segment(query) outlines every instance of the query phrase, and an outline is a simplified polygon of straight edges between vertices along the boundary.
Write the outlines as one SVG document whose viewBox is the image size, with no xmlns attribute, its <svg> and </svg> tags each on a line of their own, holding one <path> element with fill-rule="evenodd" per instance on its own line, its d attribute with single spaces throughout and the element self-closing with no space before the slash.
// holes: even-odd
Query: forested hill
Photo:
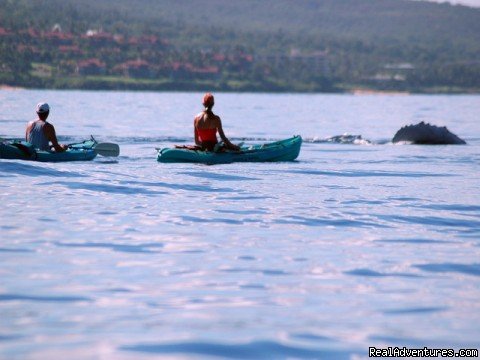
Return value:
<svg viewBox="0 0 480 360">
<path fill-rule="evenodd" d="M 61 31 L 78 36 L 92 30 L 123 36 L 153 35 L 162 39 L 164 45 L 156 53 L 159 64 L 153 64 L 155 57 L 137 46 L 136 50 L 117 41 L 116 51 L 123 51 L 125 56 L 117 56 L 115 60 L 106 51 L 93 51 L 86 42 L 72 40 L 72 46 L 86 47 L 73 55 L 71 61 L 80 61 L 95 57 L 102 65 L 103 84 L 108 87 L 129 86 L 142 86 L 119 79 L 123 76 L 150 79 L 144 86 L 154 88 L 175 88 L 175 83 L 182 88 L 211 86 L 227 90 L 282 90 L 327 91 L 358 86 L 418 91 L 433 89 L 461 89 L 479 91 L 480 81 L 480 9 L 419 1 L 397 0 L 190 0 L 44 0 L 40 2 L 24 0 L 0 0 L 0 26 L 6 34 L 18 33 L 27 28 L 45 32 L 49 31 L 57 24 L 61 26 Z M 65 56 L 61 60 L 54 55 L 50 62 L 32 61 L 33 68 L 40 63 L 53 67 L 49 77 L 33 71 L 37 79 L 24 75 L 22 82 L 37 81 L 37 85 L 70 87 L 68 70 L 65 66 Z M 135 59 L 145 61 L 149 67 L 148 76 L 120 71 L 118 65 Z M 76 86 L 102 86 L 99 80 L 82 81 L 76 66 Z M 15 83 L 0 72 L 0 82 Z M 6 48 L 6 36 L 2 36 L 0 45 Z M 0 60 L 5 64 L 9 61 L 4 54 Z M 217 60 L 213 61 L 209 55 L 215 55 Z M 169 72 L 169 66 L 176 69 Z"/>
<path fill-rule="evenodd" d="M 261 32 L 272 33 L 280 31 L 290 34 L 303 34 L 315 37 L 327 35 L 372 40 L 396 38 L 403 40 L 463 43 L 480 47 L 480 9 L 445 3 L 441 4 L 423 1 L 395 0 L 250 0 L 240 1 L 218 0 L 81 0 L 45 0 L 41 2 L 24 0 L 0 0 L 1 8 L 13 7 L 14 15 L 2 11 L 2 23 L 7 24 L 12 22 L 43 23 L 48 26 L 66 21 L 71 22 L 70 18 L 76 16 L 74 21 L 85 27 L 92 26 L 118 26 L 121 21 L 134 22 L 134 26 L 143 23 L 151 25 L 172 26 L 195 25 L 200 33 L 202 29 L 221 28 L 232 31 Z M 26 16 L 22 19 L 14 13 Z"/>
<path fill-rule="evenodd" d="M 137 19 L 150 21 L 159 19 L 184 22 L 202 27 L 215 27 L 252 32 L 273 32 L 282 31 L 288 34 L 304 34 L 314 36 L 326 35 L 358 38 L 364 40 L 388 39 L 393 38 L 404 40 L 462 42 L 480 45 L 478 41 L 480 33 L 480 9 L 421 1 L 393 0 L 251 0 L 239 1 L 217 0 L 195 0 L 191 1 L 179 0 L 136 0 L 133 11 L 130 0 L 82 0 L 83 4 L 96 7 L 100 5 L 106 12 L 113 8 L 124 12 Z"/>
</svg>

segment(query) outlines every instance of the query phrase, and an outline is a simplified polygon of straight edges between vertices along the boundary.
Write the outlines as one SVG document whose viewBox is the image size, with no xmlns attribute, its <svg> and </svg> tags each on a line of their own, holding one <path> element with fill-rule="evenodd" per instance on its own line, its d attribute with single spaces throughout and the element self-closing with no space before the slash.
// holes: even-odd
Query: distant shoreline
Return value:
<svg viewBox="0 0 480 360">
<path fill-rule="evenodd" d="M 14 91 L 21 90 L 62 90 L 107 91 L 141 91 L 164 92 L 174 92 L 178 91 L 185 92 L 213 91 L 231 93 L 287 93 L 310 94 L 340 94 L 363 95 L 396 95 L 400 96 L 413 95 L 480 95 L 480 89 L 444 88 L 432 88 L 409 90 L 383 89 L 360 87 L 341 86 L 332 91 L 323 91 L 290 89 L 286 88 L 281 89 L 264 87 L 246 86 L 240 89 L 238 88 L 224 87 L 213 84 L 209 86 L 205 84 L 199 86 L 198 84 L 191 84 L 194 86 L 188 87 L 182 82 L 177 88 L 173 82 L 164 87 L 146 86 L 142 86 L 133 82 L 128 86 L 122 86 L 118 87 L 112 86 L 107 86 L 103 87 L 99 86 L 81 86 L 77 87 L 73 86 L 50 87 L 28 86 L 24 86 L 5 84 L 0 84 L 0 90 Z"/>
<path fill-rule="evenodd" d="M 17 86 L 13 86 L 4 84 L 0 84 L 0 90 L 23 90 L 27 88 Z"/>
</svg>

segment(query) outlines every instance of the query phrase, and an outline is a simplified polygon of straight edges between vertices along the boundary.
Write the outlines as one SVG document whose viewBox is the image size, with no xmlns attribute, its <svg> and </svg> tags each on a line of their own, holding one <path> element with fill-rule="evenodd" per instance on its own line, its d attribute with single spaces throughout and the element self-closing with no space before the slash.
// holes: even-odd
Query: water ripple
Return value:
<svg viewBox="0 0 480 360">
<path fill-rule="evenodd" d="M 35 251 L 30 249 L 14 248 L 0 248 L 0 254 L 1 252 L 8 253 L 34 253 Z"/>
<path fill-rule="evenodd" d="M 431 264 L 426 264 L 412 265 L 415 267 L 424 271 L 438 273 L 458 273 L 470 275 L 475 276 L 480 276 L 480 263 L 467 264 L 451 263 L 429 263 Z"/>
<path fill-rule="evenodd" d="M 383 312 L 384 314 L 389 315 L 398 315 L 417 314 L 421 315 L 422 314 L 426 314 L 442 312 L 448 310 L 448 307 L 412 307 L 408 308 L 392 309 L 384 310 Z"/>
<path fill-rule="evenodd" d="M 157 187 L 162 187 L 174 190 L 198 191 L 201 192 L 220 192 L 224 193 L 233 192 L 238 192 L 231 188 L 227 188 L 213 187 L 209 185 L 201 184 L 194 184 L 172 183 L 158 182 L 156 183 L 140 181 L 132 181 L 119 181 L 119 184 L 132 185 L 148 186 Z"/>
<path fill-rule="evenodd" d="M 439 177 L 451 177 L 456 176 L 455 174 L 437 173 L 411 172 L 400 172 L 372 170 L 371 171 L 355 170 L 332 171 L 314 170 L 310 170 L 305 169 L 301 170 L 288 170 L 284 172 L 295 174 L 313 175 L 320 176 L 348 177 L 389 177 L 412 178 Z"/>
<path fill-rule="evenodd" d="M 87 297 L 73 296 L 48 296 L 32 295 L 10 294 L 0 294 L 0 302 L 15 301 L 21 301 L 44 302 L 66 302 L 64 303 L 73 302 L 92 302 L 93 300 Z"/>
<path fill-rule="evenodd" d="M 149 190 L 144 188 L 123 186 L 121 185 L 116 185 L 93 183 L 87 183 L 68 181 L 57 181 L 55 182 L 43 183 L 40 185 L 47 185 L 51 186 L 53 184 L 62 185 L 68 188 L 76 190 L 87 190 L 97 192 L 110 193 L 117 194 L 130 195 L 134 194 L 151 195 L 163 195 L 168 193 L 166 192 Z"/>
<path fill-rule="evenodd" d="M 133 245 L 123 244 L 101 243 L 92 243 L 88 242 L 82 243 L 71 243 L 53 242 L 57 246 L 64 247 L 87 248 L 104 248 L 119 252 L 132 253 L 156 253 L 161 252 L 156 248 L 162 248 L 165 246 L 160 243 L 152 243 Z"/>
<path fill-rule="evenodd" d="M 43 176 L 48 177 L 74 177 L 85 176 L 81 174 L 74 172 L 69 172 L 57 170 L 53 168 L 50 168 L 43 164 L 39 165 L 31 165 L 27 163 L 14 161 L 10 161 L 6 162 L 2 161 L 0 163 L 0 173 L 4 174 L 6 173 L 10 174 L 7 176 L 15 175 L 19 175 L 33 177 Z"/>
<path fill-rule="evenodd" d="M 0 342 L 3 342 L 16 340 L 20 339 L 24 337 L 23 335 L 13 334 L 1 335 L 0 333 Z"/>
<path fill-rule="evenodd" d="M 285 345 L 278 342 L 270 341 L 255 341 L 250 343 L 240 344 L 225 344 L 206 342 L 184 342 L 153 344 L 139 344 L 124 346 L 120 348 L 121 350 L 139 352 L 154 354 L 190 354 L 200 356 L 213 356 L 232 359 L 286 359 L 293 358 L 316 359 L 350 359 L 350 353 L 346 352 L 330 350 L 318 349 L 289 345 Z"/>
<path fill-rule="evenodd" d="M 225 181 L 237 181 L 256 180 L 260 180 L 259 178 L 234 175 L 217 173 L 201 172 L 193 172 L 189 171 L 191 172 L 182 172 L 178 173 L 181 175 L 186 175 L 194 177 L 214 180 Z"/>
<path fill-rule="evenodd" d="M 241 220 L 222 218 L 203 218 L 192 216 L 181 216 L 182 221 L 201 223 L 227 224 L 236 225 L 243 225 L 246 220 Z M 251 222 L 255 221 L 256 220 L 252 220 Z"/>
<path fill-rule="evenodd" d="M 420 277 L 420 276 L 416 274 L 404 273 L 385 273 L 379 272 L 369 269 L 362 268 L 360 269 L 356 269 L 348 271 L 345 271 L 344 274 L 356 276 L 373 277 L 397 277 L 416 278 Z"/>
<path fill-rule="evenodd" d="M 380 215 L 376 215 L 381 219 L 387 220 L 393 222 L 412 224 L 432 225 L 437 227 L 442 226 L 456 228 L 480 229 L 480 221 L 457 219 L 459 218 L 452 218 L 436 216 L 419 216 L 397 215 Z"/>
<path fill-rule="evenodd" d="M 335 219 L 315 218 L 311 218 L 300 216 L 291 216 L 284 218 L 273 221 L 278 224 L 304 225 L 305 226 L 321 226 L 344 227 L 357 227 L 362 228 L 366 227 L 371 228 L 388 228 L 389 226 L 385 224 L 378 222 L 361 220 L 345 219 Z"/>
<path fill-rule="evenodd" d="M 441 240 L 426 239 L 420 238 L 414 238 L 410 239 L 388 239 L 374 240 L 375 242 L 390 243 L 394 244 L 394 243 L 415 244 L 450 244 L 455 243 L 455 241 Z"/>
</svg>

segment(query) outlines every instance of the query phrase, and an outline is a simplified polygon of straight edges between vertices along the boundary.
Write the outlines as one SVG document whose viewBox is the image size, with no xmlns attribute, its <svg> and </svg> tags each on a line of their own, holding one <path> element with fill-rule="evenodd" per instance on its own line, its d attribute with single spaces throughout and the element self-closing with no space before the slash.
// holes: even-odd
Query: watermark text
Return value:
<svg viewBox="0 0 480 360">
<path fill-rule="evenodd" d="M 478 349 L 460 349 L 457 351 L 453 349 L 433 349 L 426 347 L 420 349 L 416 349 L 403 347 L 391 347 L 383 348 L 369 347 L 369 357 L 428 357 L 450 357 L 471 358 L 478 357 L 479 353 Z"/>
</svg>

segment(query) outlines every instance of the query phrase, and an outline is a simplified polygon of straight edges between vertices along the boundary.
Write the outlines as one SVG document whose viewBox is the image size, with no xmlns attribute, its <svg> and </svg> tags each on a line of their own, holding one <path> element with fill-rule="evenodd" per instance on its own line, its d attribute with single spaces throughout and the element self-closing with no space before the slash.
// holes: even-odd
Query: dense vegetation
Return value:
<svg viewBox="0 0 480 360">
<path fill-rule="evenodd" d="M 84 0 L 80 2 L 72 0 L 0 0 L 0 84 L 33 87 L 173 90 L 200 90 L 207 89 L 269 91 L 339 91 L 360 88 L 383 90 L 430 91 L 480 91 L 480 9 L 408 0 L 251 0 L 247 1 L 209 0 L 180 1 L 176 0 Z"/>
</svg>

